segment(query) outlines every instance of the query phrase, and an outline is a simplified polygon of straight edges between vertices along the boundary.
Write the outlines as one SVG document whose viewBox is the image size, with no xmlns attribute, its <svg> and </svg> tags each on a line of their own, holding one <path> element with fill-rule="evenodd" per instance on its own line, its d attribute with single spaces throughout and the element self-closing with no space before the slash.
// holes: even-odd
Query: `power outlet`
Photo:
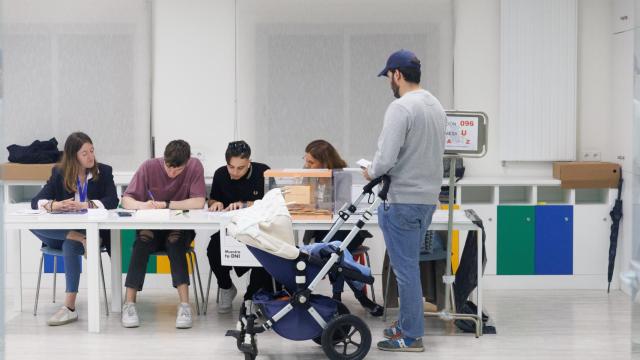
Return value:
<svg viewBox="0 0 640 360">
<path fill-rule="evenodd" d="M 198 159 L 202 162 L 203 162 L 206 160 L 205 157 L 204 152 L 201 151 L 197 149 L 192 149 L 192 157 L 196 157 Z"/>
<path fill-rule="evenodd" d="M 582 154 L 582 160 L 585 161 L 601 161 L 601 153 L 598 151 L 583 151 Z"/>
</svg>

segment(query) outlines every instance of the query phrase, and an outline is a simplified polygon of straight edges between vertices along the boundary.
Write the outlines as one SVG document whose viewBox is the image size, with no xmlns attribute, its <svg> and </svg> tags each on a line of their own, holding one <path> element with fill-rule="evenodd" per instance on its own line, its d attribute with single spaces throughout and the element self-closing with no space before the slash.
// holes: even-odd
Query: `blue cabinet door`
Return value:
<svg viewBox="0 0 640 360">
<path fill-rule="evenodd" d="M 554 205 L 536 206 L 536 230 L 535 253 L 535 274 L 542 275 L 571 275 L 573 272 L 573 207 L 564 205 Z"/>
</svg>

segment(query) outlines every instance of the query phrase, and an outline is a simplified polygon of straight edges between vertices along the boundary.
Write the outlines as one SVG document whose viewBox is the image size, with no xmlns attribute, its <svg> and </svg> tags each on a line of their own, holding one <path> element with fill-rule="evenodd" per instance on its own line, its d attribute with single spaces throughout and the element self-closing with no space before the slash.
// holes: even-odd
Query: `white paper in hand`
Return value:
<svg viewBox="0 0 640 360">
<path fill-rule="evenodd" d="M 372 162 L 368 160 L 364 159 L 361 159 L 356 162 L 357 166 L 358 165 L 362 168 L 368 168 L 371 164 Z"/>
</svg>

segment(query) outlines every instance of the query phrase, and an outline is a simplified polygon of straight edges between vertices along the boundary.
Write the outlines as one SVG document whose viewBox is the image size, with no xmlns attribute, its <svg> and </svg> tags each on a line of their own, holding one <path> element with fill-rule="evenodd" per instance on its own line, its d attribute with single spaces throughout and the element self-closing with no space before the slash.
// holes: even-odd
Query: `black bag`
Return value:
<svg viewBox="0 0 640 360">
<path fill-rule="evenodd" d="M 30 144 L 31 145 L 23 146 L 14 144 L 7 147 L 9 154 L 8 161 L 16 163 L 29 164 L 33 164 L 56 163 L 60 159 L 62 152 L 57 149 L 58 141 L 54 138 L 49 139 L 51 140 L 43 141 L 37 140 Z"/>
<path fill-rule="evenodd" d="M 455 176 L 456 182 L 462 178 L 463 178 L 465 171 L 465 169 L 462 158 L 457 158 L 456 161 L 455 172 Z M 452 161 L 448 158 L 444 158 L 443 161 L 443 177 L 448 180 L 450 173 L 450 161 Z"/>
</svg>

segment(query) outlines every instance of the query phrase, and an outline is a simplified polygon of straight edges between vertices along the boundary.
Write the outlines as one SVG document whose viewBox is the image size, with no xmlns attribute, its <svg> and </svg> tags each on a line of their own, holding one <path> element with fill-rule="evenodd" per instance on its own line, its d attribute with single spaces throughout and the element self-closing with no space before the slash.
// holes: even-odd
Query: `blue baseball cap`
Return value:
<svg viewBox="0 0 640 360">
<path fill-rule="evenodd" d="M 414 53 L 408 50 L 401 49 L 391 54 L 388 59 L 385 67 L 378 75 L 378 77 L 383 76 L 387 76 L 387 73 L 389 70 L 404 67 L 414 68 L 420 70 L 420 61 Z"/>
</svg>

